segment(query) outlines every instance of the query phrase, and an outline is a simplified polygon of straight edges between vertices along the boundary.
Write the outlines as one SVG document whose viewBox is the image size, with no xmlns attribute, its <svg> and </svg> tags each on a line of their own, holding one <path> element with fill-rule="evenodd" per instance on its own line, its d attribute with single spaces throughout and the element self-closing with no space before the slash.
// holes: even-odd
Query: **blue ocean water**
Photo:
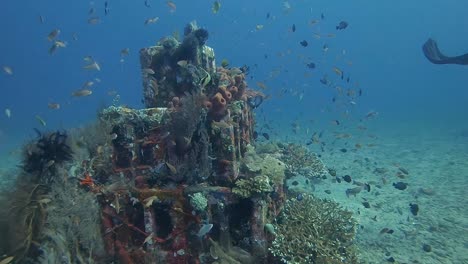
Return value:
<svg viewBox="0 0 468 264">
<path fill-rule="evenodd" d="M 328 120 L 338 119 L 341 112 L 348 110 L 358 118 L 372 110 L 379 111 L 382 124 L 425 122 L 442 125 L 448 122 L 463 123 L 468 113 L 468 96 L 466 66 L 439 66 L 428 63 L 421 51 L 421 45 L 429 37 L 435 38 L 444 52 L 455 55 L 468 52 L 468 22 L 464 13 L 468 6 L 466 1 L 382 1 L 378 2 L 360 1 L 289 1 L 290 9 L 285 11 L 284 1 L 222 1 L 220 12 L 216 15 L 211 12 L 212 1 L 176 1 L 176 11 L 172 13 L 165 1 L 149 0 L 150 8 L 146 7 L 143 1 L 108 1 L 109 15 L 104 14 L 104 1 L 17 1 L 7 0 L 2 2 L 1 19 L 0 65 L 9 65 L 15 73 L 11 76 L 1 74 L 0 79 L 1 92 L 0 109 L 11 109 L 11 119 L 2 114 L 0 118 L 0 141 L 2 145 L 11 140 L 33 135 L 32 128 L 41 126 L 34 117 L 39 114 L 47 123 L 47 129 L 64 128 L 80 125 L 93 119 L 98 108 L 113 102 L 108 91 L 116 91 L 120 96 L 120 103 L 141 108 L 141 82 L 138 50 L 151 45 L 162 37 L 177 31 L 182 35 L 184 25 L 193 19 L 210 31 L 209 45 L 215 48 L 219 63 L 225 57 L 233 65 L 249 65 L 251 70 L 250 86 L 257 88 L 255 82 L 263 82 L 267 87 L 265 93 L 273 96 L 263 107 L 266 117 L 278 123 L 305 119 Z M 337 91 L 325 87 L 319 81 L 325 74 L 344 89 L 362 89 L 363 93 L 354 106 L 341 107 L 331 102 Z M 68 47 L 59 50 L 53 55 L 47 54 L 51 44 L 45 37 L 54 29 L 61 29 L 58 39 L 68 42 Z M 86 98 L 72 98 L 70 93 L 96 77 L 103 81 L 93 87 L 93 95 Z M 102 72 L 83 71 L 83 56 L 92 55 L 101 64 Z M 340 82 L 332 67 L 337 67 L 350 77 L 350 83 Z M 335 30 L 335 26 L 342 20 L 349 22 L 349 27 L 341 31 Z M 121 64 L 119 52 L 125 48 L 130 48 L 130 54 Z M 161 18 L 156 24 L 144 25 L 144 21 L 152 16 Z M 46 105 L 51 102 L 61 103 L 61 110 L 50 110 Z M 101 17 L 98 25 L 87 24 L 87 19 L 95 16 Z M 337 35 L 333 37 L 315 38 L 313 33 Z M 304 65 L 311 62 L 316 64 L 316 69 L 309 69 Z M 304 39 L 310 44 L 305 48 L 298 43 Z M 329 51 L 323 52 L 323 45 L 328 45 Z M 90 8 L 95 8 L 95 14 L 89 15 Z M 315 25 L 309 25 L 312 20 L 320 21 Z M 295 32 L 290 31 L 293 24 L 297 27 Z M 256 25 L 263 25 L 263 29 L 257 30 Z M 43 25 L 39 21 L 39 15 L 44 19 Z M 297 100 L 302 93 L 303 100 Z"/>
<path fill-rule="evenodd" d="M 381 1 L 321 1 L 293 0 L 221 1 L 220 13 L 212 14 L 212 1 L 174 0 L 177 10 L 171 10 L 166 1 L 147 0 L 151 7 L 147 7 L 144 0 L 72 1 L 54 0 L 32 1 L 3 0 L 0 6 L 0 67 L 11 67 L 13 75 L 0 72 L 0 154 L 12 151 L 28 139 L 36 136 L 33 128 L 44 130 L 67 129 L 95 121 L 97 111 L 116 102 L 136 108 L 142 108 L 142 85 L 139 54 L 141 48 L 153 45 L 160 39 L 177 31 L 182 37 L 184 25 L 193 20 L 209 31 L 210 36 L 207 44 L 215 49 L 218 64 L 226 58 L 232 67 L 246 65 L 251 69 L 247 80 L 251 88 L 258 89 L 270 97 L 257 110 L 258 131 L 270 133 L 273 139 L 285 139 L 305 143 L 314 132 L 354 133 L 357 126 L 364 125 L 374 129 L 372 133 L 381 134 L 412 130 L 416 140 L 423 141 L 426 137 L 418 137 L 418 133 L 464 134 L 464 143 L 468 137 L 468 66 L 431 64 L 423 55 L 421 46 L 429 37 L 437 40 L 442 51 L 448 55 L 460 55 L 468 52 L 468 1 L 449 0 Z M 52 56 L 48 52 L 52 42 L 47 41 L 47 36 L 53 29 L 61 29 L 58 39 L 67 42 L 67 47 L 58 49 Z M 70 95 L 88 81 L 94 81 L 93 94 L 87 97 L 77 98 Z M 101 71 L 87 71 L 83 69 L 85 56 L 92 56 L 101 66 Z M 453 151 L 449 136 L 446 141 L 437 144 L 445 154 Z M 366 114 L 378 111 L 377 117 L 363 124 Z M 350 25 L 342 31 L 335 28 L 341 20 Z M 100 22 L 94 26 L 86 21 L 93 17 L 99 17 Z M 160 17 L 155 24 L 145 25 L 145 19 Z M 47 103 L 60 103 L 60 109 L 49 109 Z M 129 56 L 121 57 L 120 51 L 129 47 Z M 431 153 L 432 148 L 420 147 L 420 153 Z M 47 123 L 45 128 L 35 117 L 39 116 Z M 417 163 L 419 158 L 417 150 L 411 160 Z M 467 193 L 456 193 L 463 202 Z M 105 16 L 104 3 L 108 3 L 109 12 Z M 343 79 L 336 73 L 337 69 L 343 72 Z M 327 86 L 321 83 L 324 78 L 330 82 Z M 304 40 L 309 44 L 305 47 L 299 43 Z M 315 63 L 315 68 L 308 68 L 309 63 Z M 10 109 L 10 118 L 3 112 Z M 443 152 L 434 151 L 437 158 Z"/>
</svg>

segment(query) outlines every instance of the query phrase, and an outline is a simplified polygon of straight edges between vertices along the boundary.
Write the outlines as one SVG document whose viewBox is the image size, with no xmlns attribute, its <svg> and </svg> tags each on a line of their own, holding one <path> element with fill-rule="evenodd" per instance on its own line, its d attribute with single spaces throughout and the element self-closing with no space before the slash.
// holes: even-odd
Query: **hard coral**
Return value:
<svg viewBox="0 0 468 264">
<path fill-rule="evenodd" d="M 287 145 L 281 145 L 282 151 L 282 156 L 281 160 L 286 164 L 286 175 L 290 177 L 297 175 L 302 175 L 308 178 L 319 178 L 330 175 L 327 168 L 317 155 L 311 152 L 306 148 L 300 145 L 294 144 L 289 144 Z"/>
<path fill-rule="evenodd" d="M 269 250 L 275 257 L 279 258 L 282 262 L 290 264 L 301 264 L 305 263 L 326 264 L 357 263 L 356 253 L 353 244 L 356 222 L 352 217 L 352 213 L 343 209 L 336 203 L 332 201 L 319 199 L 311 195 L 303 195 L 303 199 L 300 201 L 294 198 L 287 201 L 283 211 L 279 218 L 276 227 L 276 237 Z"/>
<path fill-rule="evenodd" d="M 248 198 L 252 196 L 270 192 L 272 191 L 272 187 L 270 184 L 270 180 L 267 176 L 261 175 L 262 176 L 257 176 L 252 178 L 246 179 L 242 179 L 238 180 L 235 184 L 236 185 L 233 189 L 232 192 L 244 198 Z"/>
<path fill-rule="evenodd" d="M 277 159 L 271 154 L 265 154 L 261 155 L 257 154 L 254 148 L 249 145 L 245 154 L 242 168 L 244 173 L 248 175 L 264 175 L 268 177 L 272 184 L 278 185 L 282 185 L 285 177 L 285 164 L 281 161 Z"/>
</svg>

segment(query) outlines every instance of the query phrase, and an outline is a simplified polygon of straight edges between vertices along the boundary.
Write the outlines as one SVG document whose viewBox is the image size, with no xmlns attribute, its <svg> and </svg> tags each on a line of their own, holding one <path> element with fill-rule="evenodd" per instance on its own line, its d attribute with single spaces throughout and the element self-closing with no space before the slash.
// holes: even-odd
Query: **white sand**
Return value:
<svg viewBox="0 0 468 264">
<path fill-rule="evenodd" d="M 347 144 L 348 152 L 344 153 L 337 150 L 323 153 L 322 159 L 328 166 L 336 169 L 338 176 L 350 175 L 355 180 L 362 182 L 371 182 L 372 188 L 371 192 L 362 192 L 355 196 L 346 197 L 345 190 L 356 186 L 345 182 L 337 183 L 327 180 L 315 186 L 314 195 L 333 199 L 354 212 L 359 224 L 357 239 L 361 257 L 364 263 L 387 263 L 388 257 L 393 257 L 397 263 L 468 263 L 468 210 L 466 206 L 468 195 L 468 138 L 458 137 L 456 132 L 436 135 L 421 134 L 408 129 L 408 133 L 393 134 L 389 132 L 378 133 L 380 138 L 371 140 L 379 145 L 372 147 L 367 147 L 354 151 L 349 151 L 356 142 L 362 140 L 357 138 L 343 139 L 336 143 L 338 149 Z M 398 180 L 409 184 L 407 190 L 398 190 L 391 185 Z M 409 175 L 403 179 L 397 177 L 398 165 L 409 171 Z M 411 215 L 409 203 L 417 203 L 420 209 L 417 216 Z M 378 234 L 384 228 L 394 229 L 394 234 Z M 434 191 L 433 195 L 422 194 L 419 190 L 421 188 Z M 381 174 L 374 172 L 375 168 L 386 168 L 388 172 Z M 425 243 L 432 247 L 432 252 L 425 252 L 422 248 Z M 367 200 L 372 208 L 365 208 L 361 203 Z M 382 184 L 382 177 L 387 178 L 387 184 Z M 331 190 L 331 194 L 326 194 L 323 190 Z M 381 189 L 375 186 L 381 184 Z M 376 216 L 376 221 L 371 219 Z"/>
</svg>

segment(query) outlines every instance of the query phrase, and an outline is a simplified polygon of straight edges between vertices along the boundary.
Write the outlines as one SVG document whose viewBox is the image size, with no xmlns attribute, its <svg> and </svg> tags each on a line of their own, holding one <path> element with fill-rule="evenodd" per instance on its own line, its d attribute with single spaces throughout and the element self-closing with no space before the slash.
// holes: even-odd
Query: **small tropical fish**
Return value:
<svg viewBox="0 0 468 264">
<path fill-rule="evenodd" d="M 79 40 L 78 39 L 78 37 L 77 33 L 73 33 L 72 35 L 72 39 L 75 41 Z"/>
<path fill-rule="evenodd" d="M 61 32 L 60 29 L 55 29 L 53 30 L 49 33 L 47 38 L 49 41 L 53 41 L 60 33 Z"/>
<path fill-rule="evenodd" d="M 49 49 L 49 51 L 48 51 L 50 55 L 53 55 L 57 49 L 58 47 L 56 43 L 54 43 Z"/>
<path fill-rule="evenodd" d="M 82 89 L 85 89 L 90 87 L 94 85 L 94 82 L 92 81 L 88 81 L 84 83 L 82 87 Z"/>
<path fill-rule="evenodd" d="M 197 234 L 198 237 L 201 238 L 205 236 L 206 234 L 210 232 L 213 227 L 213 224 L 203 224 L 199 230 Z"/>
<path fill-rule="evenodd" d="M 89 23 L 87 24 L 95 25 L 100 23 L 100 18 L 98 17 L 92 17 L 90 18 L 89 18 L 87 22 Z"/>
<path fill-rule="evenodd" d="M 175 12 L 177 7 L 175 3 L 172 1 L 168 1 L 166 2 L 168 7 L 170 8 L 170 12 Z"/>
<path fill-rule="evenodd" d="M 331 33 L 326 35 L 328 38 L 332 38 L 336 37 L 336 35 Z"/>
<path fill-rule="evenodd" d="M 147 236 L 149 237 L 145 238 L 144 242 L 143 240 L 143 245 L 147 243 L 148 243 L 148 245 L 154 244 L 153 243 L 153 241 L 152 240 L 154 235 L 152 232 L 150 235 Z"/>
<path fill-rule="evenodd" d="M 43 16 L 41 15 L 39 15 L 39 20 L 40 24 L 44 24 L 45 20 Z"/>
<path fill-rule="evenodd" d="M 376 117 L 378 114 L 378 112 L 374 111 L 369 111 L 365 116 L 366 119 L 370 119 Z"/>
<path fill-rule="evenodd" d="M 155 71 L 153 69 L 149 68 L 146 68 L 142 69 L 143 73 L 153 75 L 155 74 Z"/>
<path fill-rule="evenodd" d="M 294 32 L 296 31 L 296 27 L 294 23 L 291 27 L 291 31 Z"/>
<path fill-rule="evenodd" d="M 408 184 L 403 182 L 396 182 L 398 183 L 393 183 L 393 185 L 396 189 L 401 190 L 405 190 L 407 188 Z"/>
<path fill-rule="evenodd" d="M 93 57 L 91 56 L 86 56 L 82 59 L 86 62 L 90 62 L 89 63 L 94 61 Z"/>
<path fill-rule="evenodd" d="M 347 197 L 349 198 L 350 195 L 356 196 L 357 194 L 361 192 L 362 188 L 363 187 L 359 186 L 358 187 L 347 189 L 345 192 Z"/>
<path fill-rule="evenodd" d="M 328 81 L 328 76 L 326 75 L 324 75 L 320 80 L 321 83 L 325 85 L 329 85 L 330 83 L 329 79 Z"/>
<path fill-rule="evenodd" d="M 165 164 L 168 168 L 172 175 L 177 174 L 177 170 L 176 167 L 171 164 L 167 162 L 165 162 Z"/>
<path fill-rule="evenodd" d="M 129 54 L 129 50 L 130 52 L 129 48 L 125 48 L 120 51 L 120 55 L 123 57 L 124 56 L 128 56 Z"/>
<path fill-rule="evenodd" d="M 151 6 L 149 2 L 149 0 L 145 0 L 144 5 L 149 8 L 151 8 Z"/>
<path fill-rule="evenodd" d="M 219 11 L 221 7 L 221 3 L 217 0 L 215 1 L 214 2 L 212 8 L 212 12 L 215 14 L 217 14 Z"/>
<path fill-rule="evenodd" d="M 221 62 L 221 66 L 224 68 L 225 68 L 229 66 L 229 61 L 227 59 L 223 59 Z"/>
<path fill-rule="evenodd" d="M 90 70 L 95 70 L 100 71 L 101 69 L 99 64 L 95 61 L 92 63 L 84 66 L 83 69 Z"/>
<path fill-rule="evenodd" d="M 109 9 L 108 5 L 108 1 L 105 1 L 104 6 L 106 7 L 104 9 L 106 17 L 108 14 L 110 9 Z"/>
<path fill-rule="evenodd" d="M 188 63 L 188 61 L 186 60 L 180 60 L 182 61 L 178 61 L 177 64 L 181 67 L 186 67 Z"/>
<path fill-rule="evenodd" d="M 257 86 L 263 90 L 267 89 L 267 86 L 262 82 L 256 82 Z"/>
<path fill-rule="evenodd" d="M 342 21 L 336 26 L 336 30 L 342 30 L 347 28 L 348 26 L 348 22 L 344 21 Z"/>
<path fill-rule="evenodd" d="M 290 3 L 288 1 L 284 1 L 283 3 L 283 7 L 285 12 L 289 12 L 291 8 Z"/>
<path fill-rule="evenodd" d="M 384 227 L 386 228 L 384 228 L 378 233 L 383 234 L 387 233 L 390 234 L 394 233 L 394 231 L 395 230 L 391 229 Z"/>
<path fill-rule="evenodd" d="M 265 26 L 261 24 L 257 24 L 256 26 L 256 30 L 262 30 L 264 27 Z"/>
<path fill-rule="evenodd" d="M 35 117 L 38 122 L 43 126 L 45 127 L 46 125 L 46 123 L 43 118 L 38 115 L 35 116 Z"/>
<path fill-rule="evenodd" d="M 155 18 L 150 18 L 145 20 L 144 24 L 147 25 L 156 23 L 159 19 L 159 17 L 153 17 Z"/>
<path fill-rule="evenodd" d="M 314 38 L 319 39 L 321 38 L 321 35 L 318 33 L 313 33 Z"/>
<path fill-rule="evenodd" d="M 8 117 L 6 118 L 11 118 L 11 110 L 8 108 L 6 108 L 4 112 L 6 113 L 4 114 Z"/>
<path fill-rule="evenodd" d="M 67 45 L 67 43 L 63 41 L 57 40 L 53 43 L 58 47 L 63 48 L 65 48 Z"/>
<path fill-rule="evenodd" d="M 312 62 L 305 65 L 310 69 L 314 69 L 316 66 L 316 64 Z"/>
<path fill-rule="evenodd" d="M 343 72 L 338 68 L 337 67 L 333 67 L 333 71 L 339 76 L 341 76 L 339 77 L 343 76 Z"/>
<path fill-rule="evenodd" d="M 310 26 L 312 26 L 320 22 L 318 21 L 320 20 L 315 19 L 313 21 L 312 19 L 309 23 Z"/>
<path fill-rule="evenodd" d="M 1 264 L 7 264 L 11 263 L 14 259 L 14 257 L 12 256 L 8 256 L 10 257 L 7 257 L 1 260 L 0 263 Z"/>
<path fill-rule="evenodd" d="M 61 108 L 59 107 L 61 107 L 59 103 L 48 103 L 48 108 L 50 109 L 57 110 Z"/>
<path fill-rule="evenodd" d="M 327 52 L 329 49 L 328 45 L 326 44 L 324 44 L 322 50 L 325 52 Z"/>
<path fill-rule="evenodd" d="M 409 203 L 411 204 L 409 204 L 410 208 L 410 212 L 415 216 L 417 216 L 419 209 L 419 208 L 418 204 Z"/>
<path fill-rule="evenodd" d="M 152 196 L 148 198 L 147 198 L 143 201 L 145 205 L 146 208 L 150 207 L 153 203 L 154 201 L 158 201 L 159 200 L 157 196 Z"/>
<path fill-rule="evenodd" d="M 302 40 L 300 43 L 303 47 L 307 47 L 308 46 L 308 42 L 306 40 Z"/>
<path fill-rule="evenodd" d="M 88 89 L 79 89 L 81 90 L 77 90 L 72 93 L 72 96 L 77 97 L 81 97 L 88 96 L 92 94 L 92 91 Z"/>
<path fill-rule="evenodd" d="M 11 67 L 9 66 L 3 66 L 3 71 L 8 75 L 13 75 L 13 71 Z"/>
<path fill-rule="evenodd" d="M 201 79 L 201 85 L 202 87 L 206 87 L 211 81 L 211 77 L 209 73 L 205 73 L 207 74 Z"/>
<path fill-rule="evenodd" d="M 95 12 L 95 8 L 93 7 L 91 7 L 88 12 L 88 15 L 93 15 Z"/>
</svg>

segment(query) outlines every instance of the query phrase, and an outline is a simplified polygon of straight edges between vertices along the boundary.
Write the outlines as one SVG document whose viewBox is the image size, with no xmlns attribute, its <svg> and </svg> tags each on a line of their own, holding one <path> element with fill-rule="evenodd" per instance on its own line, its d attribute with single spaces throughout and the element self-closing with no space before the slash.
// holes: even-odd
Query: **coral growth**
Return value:
<svg viewBox="0 0 468 264">
<path fill-rule="evenodd" d="M 248 175 L 256 175 L 261 174 L 267 176 L 271 181 L 271 183 L 278 185 L 282 185 L 285 175 L 285 164 L 281 161 L 276 158 L 271 154 L 264 154 L 260 155 L 256 153 L 255 149 L 252 147 L 247 147 L 247 152 L 245 153 L 243 165 L 243 171 Z"/>
<path fill-rule="evenodd" d="M 286 165 L 286 175 L 288 178 L 297 175 L 302 175 L 309 178 L 318 178 L 325 177 L 329 175 L 329 173 L 324 163 L 320 160 L 318 156 L 313 153 L 309 152 L 309 150 L 303 146 L 295 144 L 288 144 L 286 145 L 281 145 L 282 160 Z"/>
<path fill-rule="evenodd" d="M 244 198 L 248 198 L 253 196 L 254 195 L 259 195 L 259 194 L 271 192 L 273 190 L 271 185 L 268 176 L 262 175 L 258 176 L 256 176 L 252 178 L 244 179 L 240 179 L 236 181 L 235 186 L 232 191 L 236 194 Z"/>
<path fill-rule="evenodd" d="M 276 227 L 276 237 L 269 249 L 272 254 L 283 262 L 290 264 L 307 264 L 311 263 L 320 264 L 328 264 L 357 263 L 356 251 L 353 245 L 356 223 L 352 217 L 352 213 L 343 209 L 336 203 L 332 201 L 319 199 L 311 195 L 304 194 L 302 200 L 292 199 L 287 200 L 283 211 L 278 219 Z"/>
<path fill-rule="evenodd" d="M 206 197 L 200 192 L 198 192 L 191 195 L 189 195 L 190 199 L 190 203 L 193 208 L 197 211 L 201 212 L 205 210 L 206 209 L 208 205 L 208 201 Z"/>
</svg>

